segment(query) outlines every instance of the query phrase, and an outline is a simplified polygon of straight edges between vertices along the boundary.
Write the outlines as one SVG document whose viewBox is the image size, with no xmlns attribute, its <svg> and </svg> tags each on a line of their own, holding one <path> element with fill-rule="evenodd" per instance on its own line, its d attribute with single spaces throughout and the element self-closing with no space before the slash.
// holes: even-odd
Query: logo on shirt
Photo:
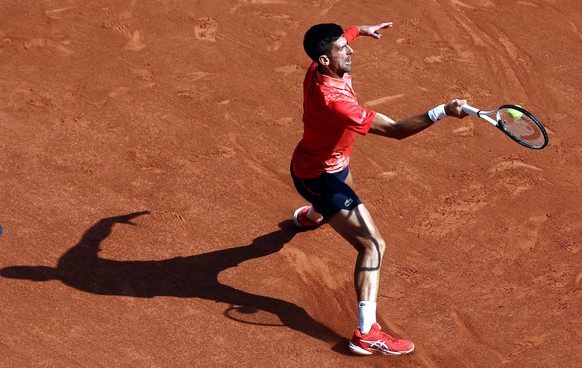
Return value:
<svg viewBox="0 0 582 368">
<path fill-rule="evenodd" d="M 350 208 L 348 207 L 353 203 L 353 199 L 349 198 L 345 200 L 344 205 L 346 208 Z"/>
</svg>

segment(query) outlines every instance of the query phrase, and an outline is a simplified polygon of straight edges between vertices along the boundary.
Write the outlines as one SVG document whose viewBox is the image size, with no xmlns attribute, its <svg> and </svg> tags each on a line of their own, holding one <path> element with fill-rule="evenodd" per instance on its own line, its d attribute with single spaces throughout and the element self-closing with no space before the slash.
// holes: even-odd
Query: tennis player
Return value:
<svg viewBox="0 0 582 368">
<path fill-rule="evenodd" d="M 357 250 L 354 280 L 358 303 L 358 325 L 349 343 L 351 353 L 365 355 L 398 355 L 412 352 L 415 346 L 411 341 L 395 338 L 382 331 L 376 320 L 376 306 L 379 289 L 382 260 L 386 245 L 369 212 L 354 191 L 352 177 L 348 167 L 355 136 L 370 133 L 396 139 L 402 139 L 424 130 L 447 116 L 462 118 L 467 115 L 460 108 L 467 101 L 456 99 L 423 113 L 398 121 L 359 105 L 352 84 L 351 77 L 353 49 L 350 45 L 357 36 L 367 36 L 377 39 L 381 38 L 380 30 L 392 27 L 392 22 L 375 25 L 352 26 L 344 30 L 337 24 L 319 24 L 312 27 L 306 32 L 304 39 L 304 50 L 313 61 L 307 71 L 304 81 L 304 128 L 303 137 L 294 150 L 291 162 L 291 175 L 297 191 L 310 205 L 297 209 L 293 216 L 294 223 L 301 228 L 315 228 L 326 222 Z"/>
</svg>

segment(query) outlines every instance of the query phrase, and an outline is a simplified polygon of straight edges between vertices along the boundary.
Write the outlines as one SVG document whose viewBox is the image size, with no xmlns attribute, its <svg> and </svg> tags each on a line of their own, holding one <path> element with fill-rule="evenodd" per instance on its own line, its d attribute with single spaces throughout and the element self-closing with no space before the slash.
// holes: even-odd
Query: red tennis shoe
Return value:
<svg viewBox="0 0 582 368">
<path fill-rule="evenodd" d="M 311 206 L 304 206 L 299 208 L 294 212 L 293 216 L 293 220 L 296 226 L 303 228 L 312 228 L 319 227 L 324 222 L 323 220 L 319 222 L 315 222 L 311 220 L 307 217 L 307 212 L 310 210 Z"/>
<path fill-rule="evenodd" d="M 411 341 L 405 340 L 397 339 L 381 331 L 381 327 L 378 323 L 374 323 L 370 331 L 363 336 L 357 328 L 349 344 L 349 348 L 352 353 L 362 355 L 370 355 L 374 354 L 379 355 L 398 355 L 410 353 L 414 350 L 414 345 Z"/>
</svg>

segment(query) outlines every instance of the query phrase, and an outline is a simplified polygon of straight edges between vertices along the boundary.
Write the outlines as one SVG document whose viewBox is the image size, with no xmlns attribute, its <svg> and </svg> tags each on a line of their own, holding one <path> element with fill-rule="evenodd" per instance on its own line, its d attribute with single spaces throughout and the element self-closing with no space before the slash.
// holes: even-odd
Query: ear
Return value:
<svg viewBox="0 0 582 368">
<path fill-rule="evenodd" d="M 318 60 L 320 65 L 322 65 L 326 66 L 330 64 L 330 60 L 328 56 L 326 55 L 320 55 Z"/>
</svg>

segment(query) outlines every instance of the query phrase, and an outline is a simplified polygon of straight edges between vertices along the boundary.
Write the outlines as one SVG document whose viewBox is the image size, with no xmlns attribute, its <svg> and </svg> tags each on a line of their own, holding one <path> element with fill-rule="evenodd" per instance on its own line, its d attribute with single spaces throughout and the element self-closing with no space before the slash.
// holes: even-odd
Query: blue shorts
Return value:
<svg viewBox="0 0 582 368">
<path fill-rule="evenodd" d="M 300 195 L 313 205 L 316 210 L 321 213 L 326 221 L 343 209 L 352 210 L 362 203 L 350 186 L 344 182 L 349 173 L 349 168 L 346 167 L 343 171 L 334 174 L 324 173 L 315 178 L 302 179 L 298 178 L 294 175 L 292 165 L 291 168 L 291 174 L 295 187 Z"/>
</svg>

